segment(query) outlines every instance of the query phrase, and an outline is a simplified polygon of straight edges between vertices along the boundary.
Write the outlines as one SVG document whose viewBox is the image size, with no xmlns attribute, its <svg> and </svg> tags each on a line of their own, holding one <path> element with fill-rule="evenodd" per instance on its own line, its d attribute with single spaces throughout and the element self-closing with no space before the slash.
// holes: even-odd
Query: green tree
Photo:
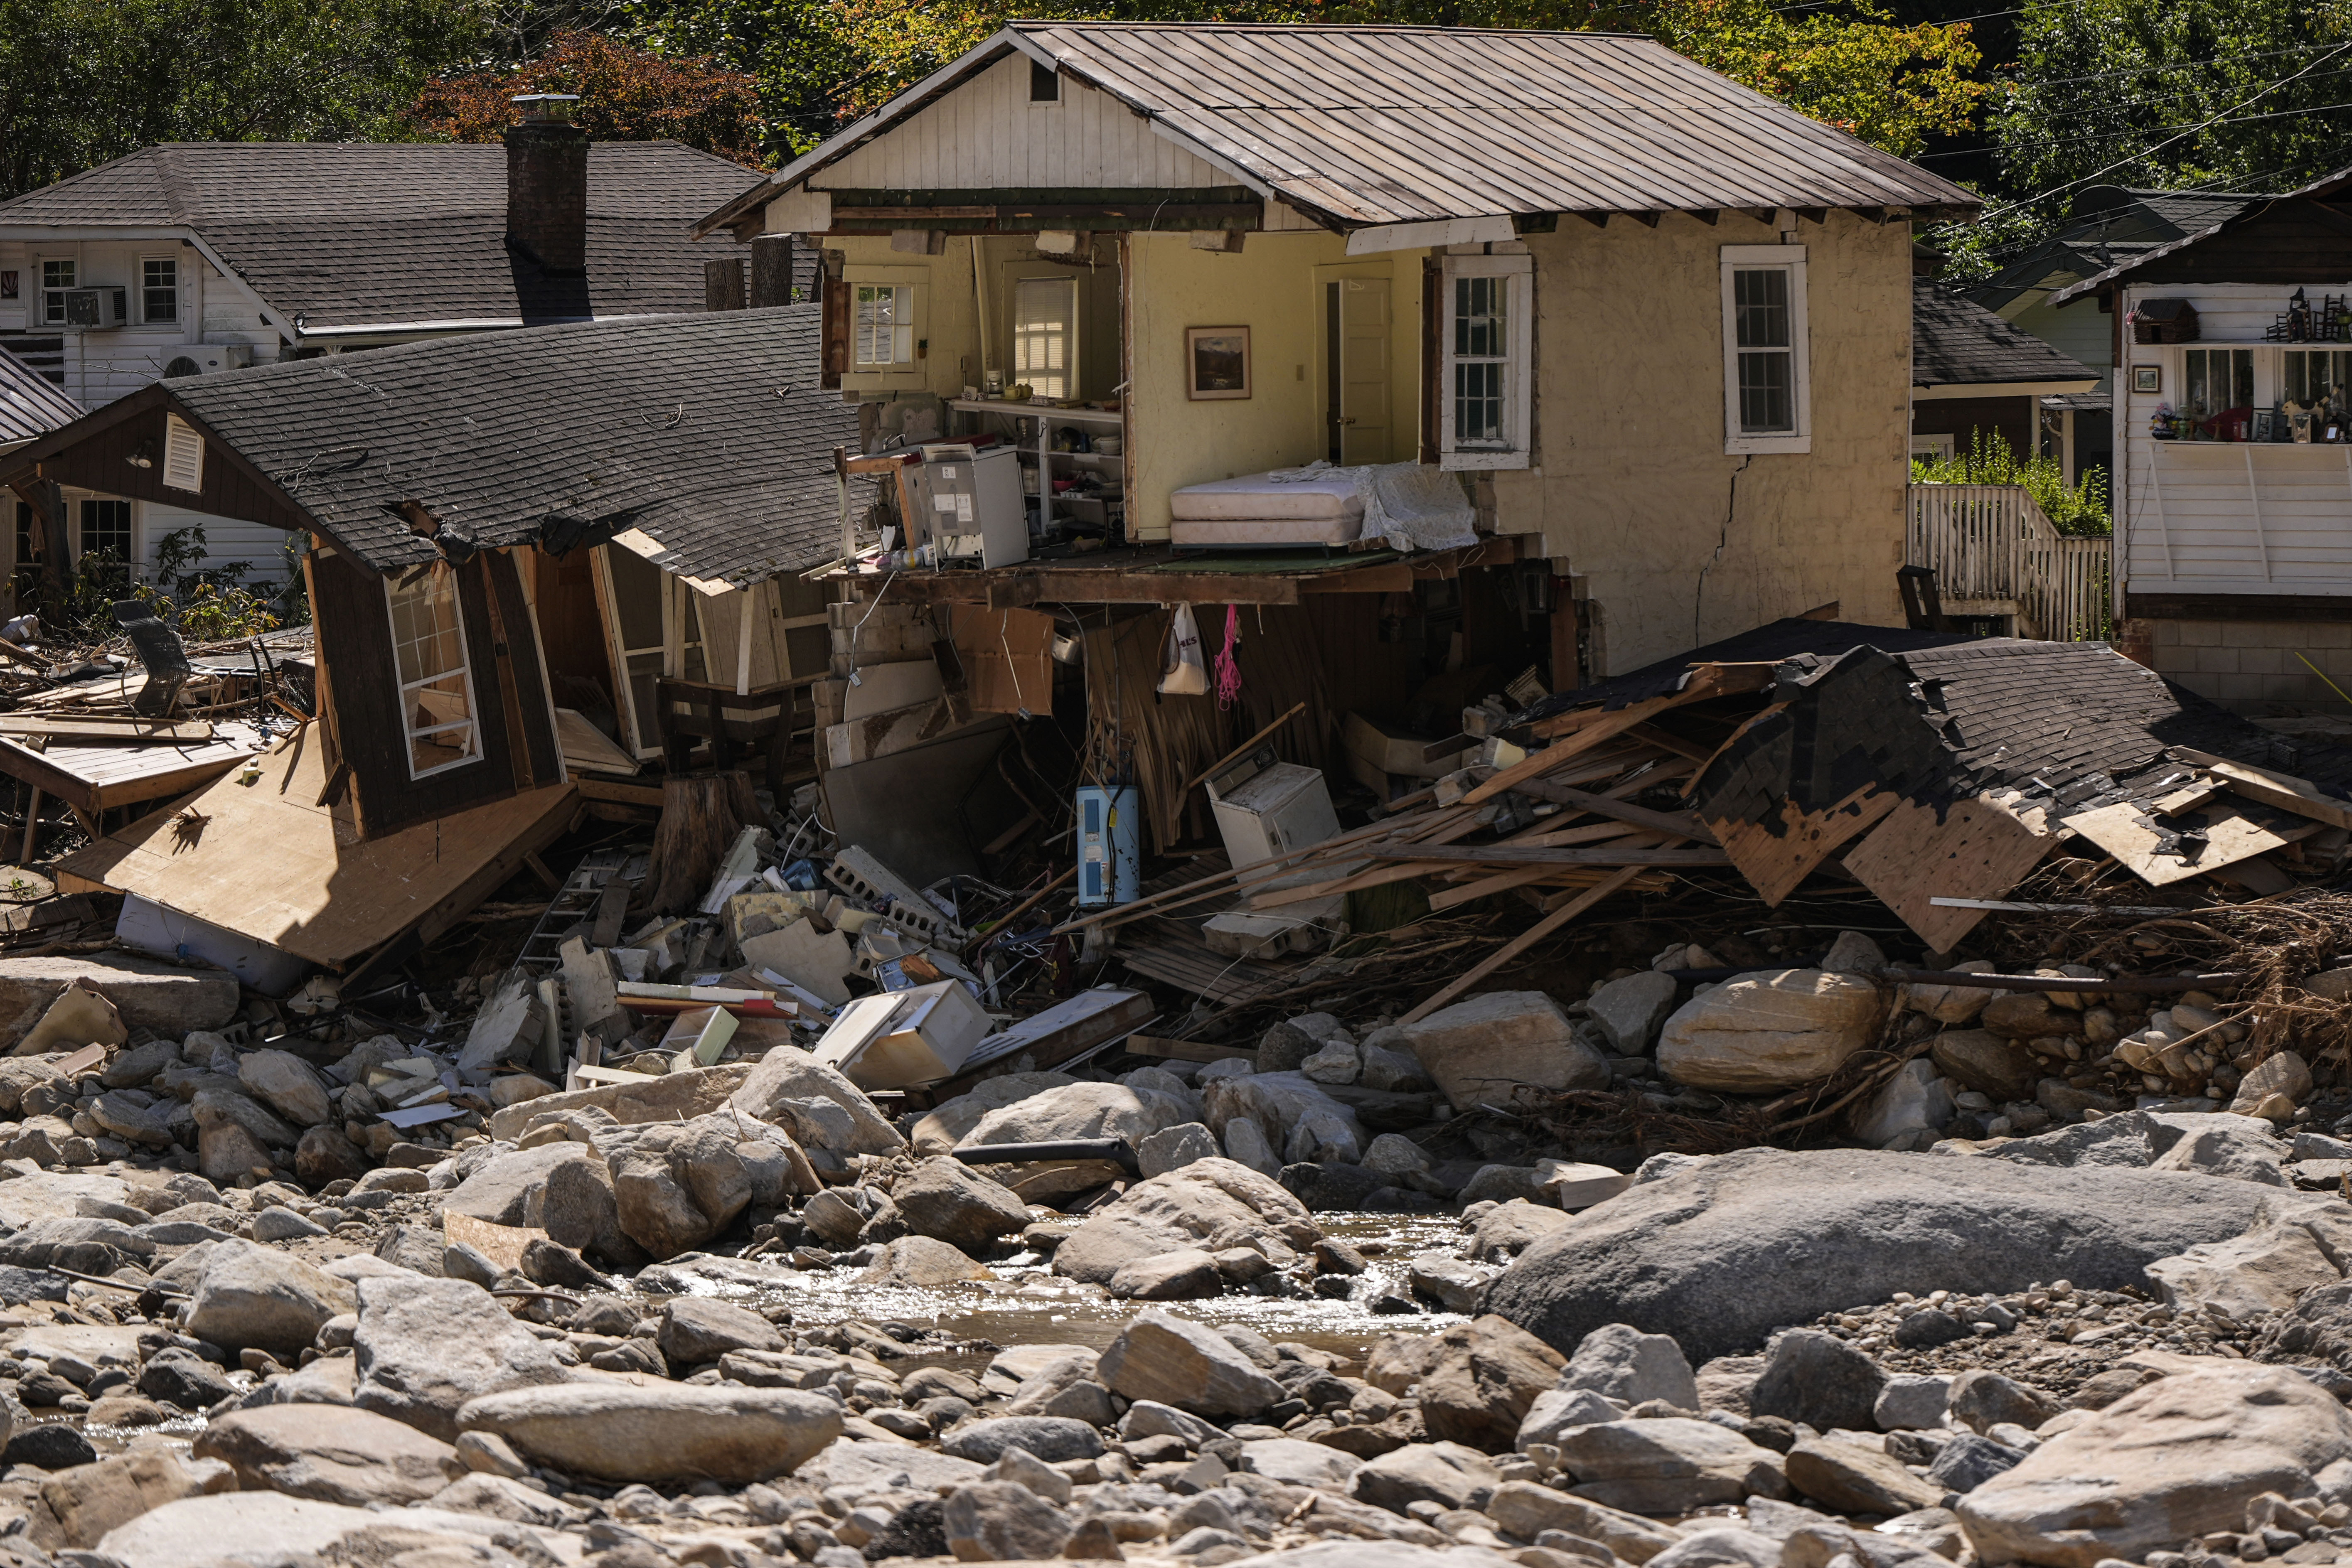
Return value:
<svg viewBox="0 0 2352 1568">
<path fill-rule="evenodd" d="M 0 0 L 0 194 L 17 194 L 159 141 L 216 140 L 406 140 L 404 113 L 425 81 L 481 48 L 484 19 L 478 0 Z"/>
</svg>

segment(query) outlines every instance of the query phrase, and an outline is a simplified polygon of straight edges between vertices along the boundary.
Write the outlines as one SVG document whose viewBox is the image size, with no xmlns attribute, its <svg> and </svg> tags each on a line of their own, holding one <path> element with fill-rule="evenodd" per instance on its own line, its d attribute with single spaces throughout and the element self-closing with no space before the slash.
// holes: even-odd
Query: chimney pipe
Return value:
<svg viewBox="0 0 2352 1568">
<path fill-rule="evenodd" d="M 515 97 L 512 101 L 523 110 L 524 120 L 504 131 L 508 169 L 507 238 L 510 248 L 523 252 L 546 277 L 584 277 L 588 172 L 588 137 L 569 120 L 577 94 L 532 94 Z"/>
</svg>

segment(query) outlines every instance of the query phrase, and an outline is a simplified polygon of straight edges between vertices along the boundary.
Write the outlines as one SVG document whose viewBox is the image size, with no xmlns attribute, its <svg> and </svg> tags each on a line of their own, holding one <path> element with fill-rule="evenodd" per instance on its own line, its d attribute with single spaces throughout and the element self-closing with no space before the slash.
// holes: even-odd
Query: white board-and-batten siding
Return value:
<svg viewBox="0 0 2352 1568">
<path fill-rule="evenodd" d="M 2352 352 L 2352 345 L 2265 342 L 2262 335 L 2285 308 L 2291 288 L 2276 285 L 2172 284 L 2130 287 L 2117 307 L 2126 312 L 2150 298 L 2186 298 L 2199 312 L 2200 337 L 2194 343 L 2157 345 L 2130 342 L 2128 326 L 2116 377 L 2119 503 L 2125 586 L 2135 594 L 2352 595 L 2352 444 L 2158 441 L 2149 432 L 2159 406 L 2180 409 L 2186 389 L 2185 357 L 2190 350 L 2246 349 L 2252 353 L 2256 410 L 2269 409 L 2282 397 L 2286 352 Z M 2324 295 L 2352 295 L 2352 283 L 2314 281 L 2305 290 L 2315 310 Z M 2131 368 L 2157 367 L 2161 387 L 2155 394 L 2132 391 Z"/>
</svg>

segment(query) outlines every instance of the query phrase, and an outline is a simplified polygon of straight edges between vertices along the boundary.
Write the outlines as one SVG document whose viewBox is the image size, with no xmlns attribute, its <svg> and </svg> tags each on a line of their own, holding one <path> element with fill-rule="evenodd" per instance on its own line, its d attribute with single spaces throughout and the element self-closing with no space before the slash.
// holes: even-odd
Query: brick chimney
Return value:
<svg viewBox="0 0 2352 1568">
<path fill-rule="evenodd" d="M 584 277 L 589 149 L 587 136 L 569 120 L 577 94 L 534 94 L 516 97 L 512 101 L 523 110 L 523 120 L 504 131 L 508 167 L 507 239 L 509 246 L 550 277 Z"/>
</svg>

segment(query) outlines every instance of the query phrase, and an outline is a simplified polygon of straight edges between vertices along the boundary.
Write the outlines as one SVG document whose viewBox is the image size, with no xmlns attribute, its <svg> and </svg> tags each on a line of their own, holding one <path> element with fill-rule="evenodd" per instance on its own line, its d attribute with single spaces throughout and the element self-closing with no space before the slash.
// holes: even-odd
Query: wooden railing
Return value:
<svg viewBox="0 0 2352 1568">
<path fill-rule="evenodd" d="M 1938 591 L 1948 609 L 1965 601 L 2013 601 L 2020 636 L 2055 641 L 2098 641 L 2110 635 L 2110 538 L 2061 535 L 2022 486 L 1914 484 L 1911 487 L 1906 563 L 1935 570 Z"/>
</svg>

